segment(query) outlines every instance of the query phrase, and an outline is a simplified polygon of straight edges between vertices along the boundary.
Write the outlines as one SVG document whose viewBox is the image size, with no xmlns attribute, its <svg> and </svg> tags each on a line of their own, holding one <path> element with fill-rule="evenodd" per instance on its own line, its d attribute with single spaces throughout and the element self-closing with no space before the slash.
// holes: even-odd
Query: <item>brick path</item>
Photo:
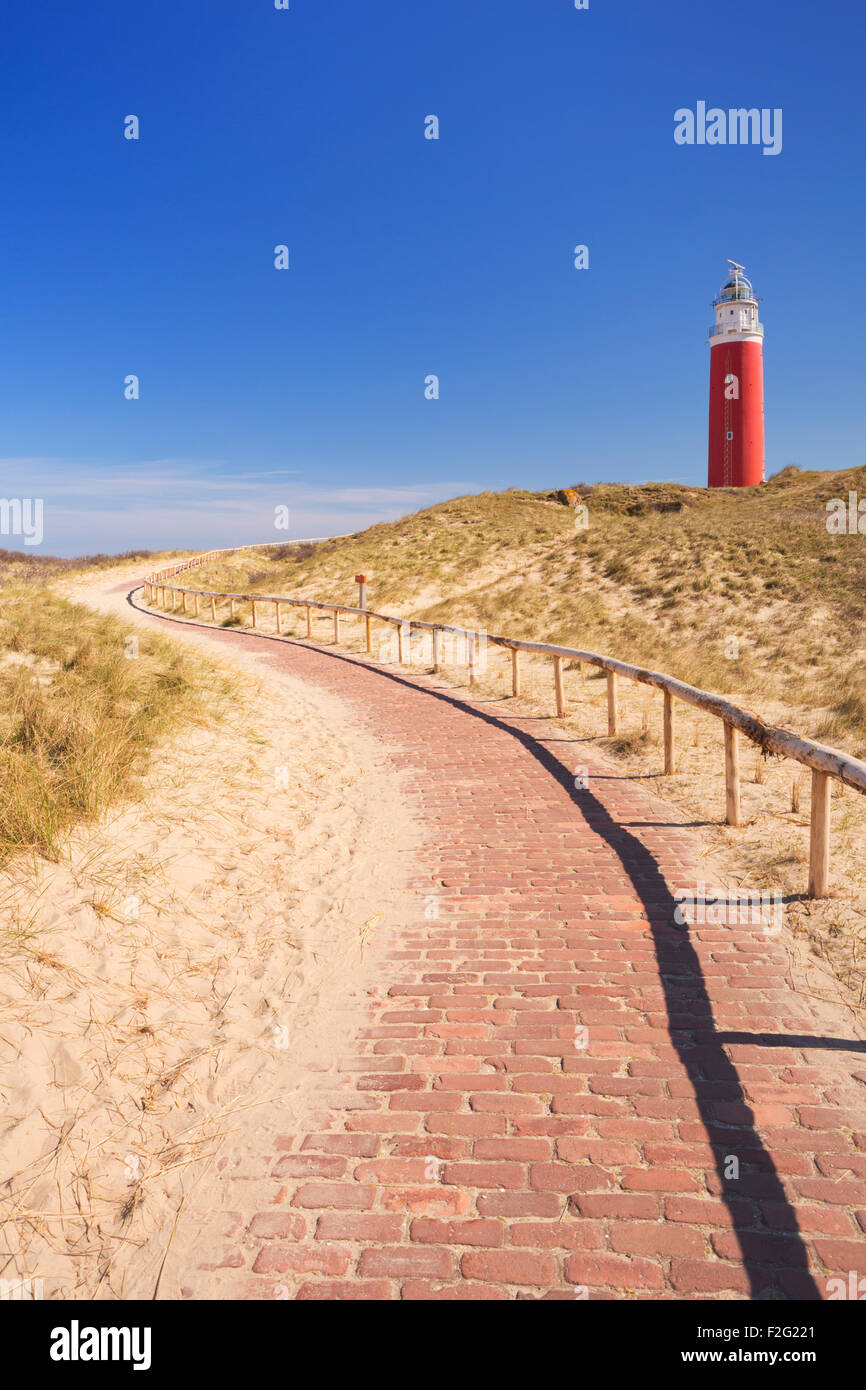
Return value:
<svg viewBox="0 0 866 1390">
<path fill-rule="evenodd" d="M 386 957 L 386 971 L 320 1133 L 287 1137 L 267 1159 L 251 1210 L 221 1213 L 222 1256 L 208 1286 L 224 1298 L 393 1299 L 828 1297 L 827 1278 L 866 1277 L 866 1062 L 847 1013 L 794 992 L 782 943 L 749 926 L 675 926 L 672 893 L 713 876 L 675 813 L 551 723 L 503 714 L 509 702 L 471 701 L 431 680 L 329 651 L 225 631 L 214 640 L 251 645 L 291 673 L 341 696 L 408 775 L 408 788 L 431 840 L 410 871 L 419 907 Z M 574 789 L 574 764 L 589 768 L 589 788 Z M 185 1292 L 202 1296 L 192 1272 Z"/>
</svg>

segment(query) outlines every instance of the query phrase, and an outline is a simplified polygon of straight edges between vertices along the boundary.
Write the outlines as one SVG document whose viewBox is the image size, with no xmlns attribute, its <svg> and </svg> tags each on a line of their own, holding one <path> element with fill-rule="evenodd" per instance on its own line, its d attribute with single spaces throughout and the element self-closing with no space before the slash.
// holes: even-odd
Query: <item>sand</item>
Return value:
<svg viewBox="0 0 866 1390">
<path fill-rule="evenodd" d="M 314 1126 L 317 1092 L 337 1070 L 363 1009 L 363 995 L 400 915 L 405 875 L 419 837 L 399 782 L 380 745 L 356 727 L 346 704 L 282 673 L 266 672 L 243 650 L 214 647 L 207 637 L 188 628 L 181 639 L 235 674 L 239 692 L 203 726 L 187 730 L 157 747 L 139 800 L 72 834 L 58 862 L 19 860 L 0 876 L 0 1280 L 30 1280 L 46 1299 L 179 1297 L 178 1272 L 220 1232 L 200 1230 L 190 1213 L 218 1208 L 216 1173 L 268 1136 Z M 140 563 L 64 586 L 64 593 L 121 616 L 130 629 L 154 624 L 106 589 L 140 575 Z"/>
</svg>

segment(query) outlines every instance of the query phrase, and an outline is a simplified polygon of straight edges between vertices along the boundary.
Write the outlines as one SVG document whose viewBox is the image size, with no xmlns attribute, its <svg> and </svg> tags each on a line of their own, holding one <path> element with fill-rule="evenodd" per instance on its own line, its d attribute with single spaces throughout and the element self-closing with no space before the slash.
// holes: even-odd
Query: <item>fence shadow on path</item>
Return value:
<svg viewBox="0 0 866 1390">
<path fill-rule="evenodd" d="M 710 1136 L 722 1200 L 726 1206 L 740 1249 L 753 1300 L 771 1291 L 780 1296 L 771 1267 L 779 1263 L 764 1251 L 765 1238 L 784 1239 L 788 1247 L 783 1269 L 797 1278 L 797 1298 L 818 1300 L 822 1297 L 809 1271 L 807 1252 L 799 1235 L 796 1217 L 772 1158 L 759 1135 L 735 1067 L 725 1050 L 725 1044 L 742 1035 L 717 1032 L 704 974 L 687 925 L 680 929 L 674 924 L 677 903 L 652 853 L 631 831 L 613 819 L 605 805 L 587 789 L 575 790 L 569 770 L 533 735 L 446 692 L 425 689 L 388 671 L 385 676 L 440 701 L 515 738 L 565 791 L 593 831 L 612 847 L 647 914 L 665 999 L 670 1040 L 692 1086 L 700 1118 Z M 763 1231 L 755 1229 L 750 1199 L 758 1204 L 773 1204 L 778 1213 L 775 1224 Z M 742 1107 L 742 1117 L 736 1124 L 720 1125 L 714 1110 L 720 1099 Z M 745 1173 L 736 1180 L 725 1177 L 726 1157 L 736 1154 Z M 820 1040 L 803 1040 L 800 1045 L 820 1046 Z M 744 1034 L 743 1041 L 756 1042 L 759 1035 Z"/>
<path fill-rule="evenodd" d="M 185 623 L 240 641 L 250 638 L 264 645 L 313 653 L 326 662 L 340 662 L 397 684 L 421 698 L 436 700 L 515 739 L 564 790 L 590 826 L 614 851 L 646 912 L 664 994 L 671 1042 L 692 1086 L 700 1118 L 710 1137 L 722 1199 L 738 1242 L 753 1299 L 765 1296 L 786 1297 L 776 1281 L 779 1271 L 794 1276 L 797 1299 L 822 1299 L 809 1270 L 807 1253 L 799 1233 L 796 1217 L 772 1158 L 759 1134 L 735 1067 L 724 1048 L 731 1043 L 866 1050 L 866 1044 L 796 1035 L 773 1040 L 772 1035 L 717 1030 L 704 974 L 687 926 L 678 929 L 675 922 L 676 901 L 652 853 L 624 824 L 614 820 L 604 803 L 587 789 L 576 790 L 569 771 L 541 738 L 444 690 L 422 686 L 398 673 L 338 651 L 268 634 Z M 774 1226 L 756 1229 L 752 1204 L 771 1203 L 778 1213 Z M 743 1108 L 738 1122 L 721 1125 L 714 1110 L 719 1100 Z M 733 1150 L 748 1173 L 735 1180 L 725 1177 L 726 1158 Z M 777 1245 L 780 1238 L 788 1246 L 784 1259 L 769 1257 L 764 1246 L 769 1239 Z M 135 604 L 131 592 L 127 597 L 132 607 L 170 623 L 180 621 Z M 542 718 L 520 722 L 544 723 Z"/>
</svg>

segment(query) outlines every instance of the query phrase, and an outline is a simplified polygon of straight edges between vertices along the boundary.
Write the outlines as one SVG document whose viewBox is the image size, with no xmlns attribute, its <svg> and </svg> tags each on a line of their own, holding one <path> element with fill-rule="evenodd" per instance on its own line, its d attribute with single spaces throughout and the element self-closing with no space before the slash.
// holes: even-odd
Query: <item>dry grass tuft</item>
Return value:
<svg viewBox="0 0 866 1390">
<path fill-rule="evenodd" d="M 119 621 L 68 602 L 41 587 L 38 579 L 18 577 L 3 583 L 0 613 L 0 865 L 21 850 L 56 858 L 60 840 L 75 822 L 96 819 L 116 798 L 129 795 L 155 741 L 181 721 L 201 715 L 201 690 L 209 682 L 224 686 L 225 676 L 211 675 L 168 641 L 148 635 L 137 636 L 137 656 L 128 655 L 125 629 Z"/>
<path fill-rule="evenodd" d="M 862 612 L 866 559 L 862 536 L 828 534 L 826 503 L 853 490 L 866 496 L 866 467 L 842 472 L 806 472 L 788 468 L 757 489 L 716 491 L 665 484 L 581 486 L 548 494 L 519 491 L 463 497 L 345 538 L 300 547 L 270 546 L 228 557 L 188 576 L 190 586 L 354 603 L 354 572 L 367 573 L 369 604 L 375 610 L 589 649 L 663 671 L 733 699 L 769 720 L 866 757 L 866 628 Z M 732 835 L 720 824 L 724 795 L 719 722 L 679 710 L 677 741 L 678 774 L 659 777 L 659 715 L 627 681 L 621 682 L 621 734 L 613 743 L 606 740 L 603 691 L 593 677 L 567 671 L 568 728 L 615 753 L 624 770 L 647 779 L 699 827 L 709 847 L 727 854 L 733 874 L 783 890 L 792 903 L 789 914 L 813 956 L 829 961 L 856 1000 L 866 1002 L 866 804 L 862 797 L 834 798 L 833 865 L 844 925 L 830 932 L 827 904 L 802 912 L 803 856 L 808 828 L 799 806 L 808 796 L 808 779 L 792 787 L 790 763 L 742 754 L 743 799 L 750 823 Z M 521 707 L 549 713 L 552 683 L 549 663 L 525 660 Z M 507 658 L 491 648 L 489 669 L 478 689 L 502 698 L 510 688 Z M 588 508 L 589 528 L 575 528 L 574 497 Z M 314 620 L 314 641 L 330 641 L 330 619 Z M 346 620 L 344 645 L 359 647 L 354 624 Z M 795 845 L 781 845 L 780 832 L 793 820 Z M 304 622 L 287 616 L 287 630 L 304 639 Z M 464 683 L 466 672 L 446 665 L 446 678 Z"/>
</svg>

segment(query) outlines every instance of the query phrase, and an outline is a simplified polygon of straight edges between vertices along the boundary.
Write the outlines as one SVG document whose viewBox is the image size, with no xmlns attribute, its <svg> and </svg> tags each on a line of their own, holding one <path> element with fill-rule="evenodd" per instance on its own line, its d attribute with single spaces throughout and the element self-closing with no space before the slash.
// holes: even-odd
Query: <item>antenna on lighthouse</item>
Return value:
<svg viewBox="0 0 866 1390">
<path fill-rule="evenodd" d="M 744 266 L 734 261 L 730 258 L 727 258 L 728 263 L 731 267 L 732 276 L 735 282 L 738 283 L 740 279 L 741 273 L 744 277 Z"/>
</svg>

